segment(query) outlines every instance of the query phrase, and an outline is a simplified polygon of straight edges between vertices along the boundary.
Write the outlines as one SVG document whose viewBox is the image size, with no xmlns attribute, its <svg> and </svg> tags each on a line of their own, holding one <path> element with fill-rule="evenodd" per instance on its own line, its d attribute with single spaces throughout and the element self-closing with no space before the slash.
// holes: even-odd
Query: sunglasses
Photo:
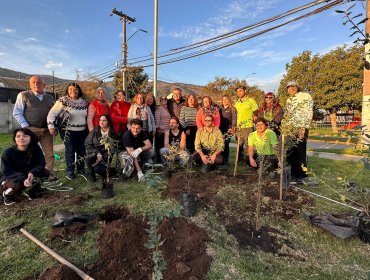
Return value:
<svg viewBox="0 0 370 280">
<path fill-rule="evenodd" d="M 274 97 L 270 96 L 266 96 L 268 97 L 265 97 L 265 99 L 272 99 Z"/>
</svg>

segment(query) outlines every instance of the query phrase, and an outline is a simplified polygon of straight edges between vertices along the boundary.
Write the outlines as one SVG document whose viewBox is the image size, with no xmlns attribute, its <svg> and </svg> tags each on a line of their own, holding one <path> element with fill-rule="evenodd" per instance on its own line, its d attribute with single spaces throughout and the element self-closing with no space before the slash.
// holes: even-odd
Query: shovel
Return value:
<svg viewBox="0 0 370 280">
<path fill-rule="evenodd" d="M 16 233 L 18 230 L 24 235 L 40 247 L 47 253 L 58 261 L 62 264 L 73 270 L 78 276 L 85 280 L 94 280 L 94 279 L 69 262 L 61 256 L 44 244 L 26 230 L 22 227 L 26 224 L 23 221 L 21 224 L 5 229 L 0 232 L 7 231 L 11 233 Z"/>
</svg>

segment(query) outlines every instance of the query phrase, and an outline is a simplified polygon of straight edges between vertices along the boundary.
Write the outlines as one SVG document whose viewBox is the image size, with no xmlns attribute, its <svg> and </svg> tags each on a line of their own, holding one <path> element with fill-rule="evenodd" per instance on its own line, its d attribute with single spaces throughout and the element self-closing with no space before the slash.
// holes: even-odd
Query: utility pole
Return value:
<svg viewBox="0 0 370 280">
<path fill-rule="evenodd" d="M 121 22 L 122 20 L 123 30 L 122 53 L 123 58 L 122 77 L 122 83 L 123 89 L 125 92 L 125 98 L 127 102 L 128 100 L 127 87 L 127 50 L 126 29 L 126 23 L 132 23 L 136 21 L 136 19 L 129 16 L 123 13 L 121 12 L 123 11 L 118 11 L 114 8 L 113 8 L 111 16 L 114 14 L 120 17 Z"/>
<path fill-rule="evenodd" d="M 158 0 L 154 0 L 154 45 L 153 54 L 154 58 L 153 69 L 153 93 L 154 97 L 157 97 L 157 57 L 158 37 Z"/>
<path fill-rule="evenodd" d="M 362 113 L 362 126 L 364 126 L 362 129 L 362 135 L 361 140 L 363 144 L 370 144 L 370 137 L 366 136 L 370 134 L 370 70 L 364 67 L 364 73 L 363 90 Z M 365 26 L 365 33 L 368 38 L 370 31 L 370 1 L 366 0 L 366 16 L 369 20 L 366 21 Z M 365 46 L 365 52 L 366 56 L 365 57 L 367 62 L 370 63 L 370 44 L 368 41 Z"/>
</svg>

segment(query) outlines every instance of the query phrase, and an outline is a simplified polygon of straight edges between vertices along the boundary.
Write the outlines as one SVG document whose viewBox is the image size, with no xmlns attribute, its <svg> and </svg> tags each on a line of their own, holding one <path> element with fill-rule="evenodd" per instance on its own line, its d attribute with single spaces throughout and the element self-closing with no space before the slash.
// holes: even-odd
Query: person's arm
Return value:
<svg viewBox="0 0 370 280">
<path fill-rule="evenodd" d="M 127 124 L 127 117 L 121 116 L 120 110 L 119 108 L 119 104 L 117 103 L 113 104 L 112 104 L 109 109 L 109 114 L 111 118 L 114 123 Z"/>
<path fill-rule="evenodd" d="M 12 148 L 8 148 L 10 149 L 5 150 L 2 155 L 1 158 L 1 170 L 4 178 L 7 179 L 11 180 L 15 180 L 15 181 L 23 184 L 24 180 L 28 177 L 24 173 L 20 172 L 15 169 L 13 164 L 15 155 L 12 152 Z"/>
<path fill-rule="evenodd" d="M 202 120 L 203 114 L 203 110 L 202 108 L 198 110 L 196 117 L 196 123 L 198 130 L 203 128 L 204 127 L 203 124 Z"/>
<path fill-rule="evenodd" d="M 179 145 L 180 150 L 185 150 L 186 148 L 186 136 L 185 132 L 181 132 L 181 134 L 180 147 Z"/>
<path fill-rule="evenodd" d="M 143 141 L 144 145 L 145 146 L 141 147 L 142 151 L 147 151 L 151 149 L 152 149 L 152 145 L 150 141 L 149 140 L 148 138 L 147 140 L 145 140 Z"/>
<path fill-rule="evenodd" d="M 164 136 L 164 147 L 169 148 L 170 144 L 169 146 L 169 131 L 167 131 L 169 130 L 165 131 Z"/>
<path fill-rule="evenodd" d="M 95 133 L 95 129 L 88 134 L 88 135 L 85 140 L 85 146 L 87 155 L 89 155 L 93 154 L 97 155 L 99 152 L 97 148 L 98 147 L 95 147 L 94 141 Z"/>
<path fill-rule="evenodd" d="M 93 121 L 95 114 L 96 110 L 94 106 L 90 104 L 88 108 L 87 121 L 87 126 L 90 133 L 94 128 Z"/>
<path fill-rule="evenodd" d="M 25 103 L 23 99 L 23 94 L 22 92 L 17 95 L 17 97 L 16 102 L 15 102 L 13 110 L 13 116 L 22 128 L 26 127 L 30 126 L 29 125 L 24 116 Z"/>
<path fill-rule="evenodd" d="M 44 171 L 46 163 L 44 155 L 39 145 L 38 144 L 35 148 L 33 156 L 37 159 L 36 161 L 37 163 L 30 171 L 29 173 L 31 173 L 35 176 L 39 176 Z"/>
<path fill-rule="evenodd" d="M 216 158 L 219 154 L 221 154 L 224 149 L 224 138 L 221 131 L 218 129 L 217 128 L 216 135 L 216 148 L 215 152 L 210 155 L 211 161 L 213 163 L 215 162 Z"/>
</svg>

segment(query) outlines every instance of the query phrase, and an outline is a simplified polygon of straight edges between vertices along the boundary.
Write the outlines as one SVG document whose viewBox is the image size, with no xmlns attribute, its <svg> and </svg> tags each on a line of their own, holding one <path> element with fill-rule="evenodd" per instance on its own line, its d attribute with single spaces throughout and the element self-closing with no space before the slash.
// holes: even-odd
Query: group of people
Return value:
<svg viewBox="0 0 370 280">
<path fill-rule="evenodd" d="M 156 160 L 167 166 L 170 153 L 188 154 L 193 160 L 201 165 L 204 172 L 208 172 L 220 164 L 228 166 L 230 139 L 236 134 L 239 145 L 239 160 L 244 161 L 243 147 L 247 146 L 247 160 L 252 167 L 257 167 L 256 155 L 264 156 L 274 168 L 278 162 L 277 152 L 279 128 L 284 117 L 283 110 L 271 92 L 266 94 L 262 106 L 258 107 L 256 101 L 248 95 L 244 86 L 238 86 L 235 90 L 238 98 L 234 105 L 229 95 L 224 95 L 220 106 L 215 105 L 209 96 L 203 96 L 200 105 L 195 94 L 188 94 L 185 99 L 180 88 L 173 89 L 171 98 L 161 94 L 158 106 L 153 94 L 136 93 L 131 104 L 125 101 L 125 91 L 116 92 L 113 103 L 109 105 L 105 98 L 105 89 L 97 88 L 95 99 L 89 103 L 85 99 L 81 87 L 76 83 L 70 83 L 66 89 L 66 94 L 54 102 L 53 98 L 44 92 L 45 84 L 39 75 L 30 78 L 30 90 L 19 93 L 12 113 L 20 126 L 13 134 L 14 146 L 4 151 L 1 158 L 2 166 L 1 189 L 4 199 L 4 203 L 8 205 L 13 203 L 20 190 L 29 188 L 32 184 L 33 177 L 46 177 L 48 181 L 55 180 L 53 169 L 54 162 L 53 139 L 59 133 L 65 143 L 66 177 L 72 181 L 76 176 L 85 174 L 85 163 L 88 167 L 88 176 L 92 181 L 96 181 L 96 174 L 106 177 L 114 154 L 118 154 L 118 158 L 122 168 L 122 173 L 129 177 L 135 169 L 139 182 L 145 178 L 142 169 L 146 162 Z M 305 153 L 309 124 L 312 118 L 312 99 L 309 94 L 301 92 L 296 82 L 290 82 L 287 87 L 290 96 L 285 111 L 289 113 L 289 121 L 294 126 L 298 126 L 298 137 L 302 139 L 288 154 L 288 161 L 292 166 L 292 175 L 298 178 L 306 176 L 301 167 L 306 164 Z M 68 112 L 68 117 L 63 127 L 56 127 L 56 120 L 64 112 Z M 181 166 L 187 163 L 185 157 L 174 156 Z"/>
</svg>

